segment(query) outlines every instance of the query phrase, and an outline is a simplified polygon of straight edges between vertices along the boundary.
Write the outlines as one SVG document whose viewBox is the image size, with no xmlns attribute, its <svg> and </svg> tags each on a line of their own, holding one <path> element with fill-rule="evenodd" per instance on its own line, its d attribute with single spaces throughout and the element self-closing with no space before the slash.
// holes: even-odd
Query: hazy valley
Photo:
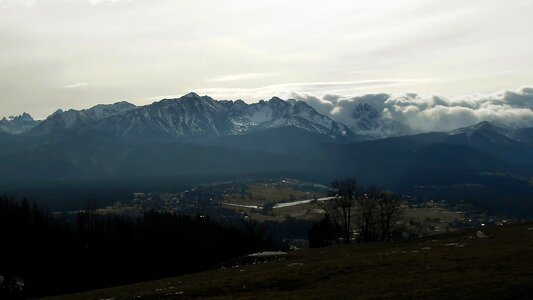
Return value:
<svg viewBox="0 0 533 300">
<path fill-rule="evenodd" d="M 414 196 L 474 202 L 496 213 L 504 213 L 520 217 L 532 216 L 533 210 L 532 197 L 533 128 L 510 128 L 484 121 L 478 124 L 446 132 L 409 133 L 400 123 L 393 137 L 383 136 L 377 139 L 362 128 L 391 127 L 391 123 L 376 125 L 380 121 L 369 104 L 356 106 L 352 114 L 359 127 L 345 125 L 319 113 L 305 102 L 275 98 L 249 105 L 241 101 L 220 101 L 190 93 L 178 99 L 166 99 L 140 108 L 125 102 L 108 105 L 99 105 L 87 110 L 58 111 L 42 121 L 34 121 L 29 115 L 3 120 L 3 132 L 0 136 L 0 160 L 4 170 L 0 176 L 0 188 L 4 193 L 30 197 L 38 192 L 44 203 L 60 209 L 63 204 L 71 208 L 83 206 L 87 188 L 100 197 L 103 191 L 124 194 L 149 190 L 154 186 L 162 190 L 177 189 L 196 184 L 243 178 L 287 177 L 327 184 L 334 178 L 349 176 L 357 177 L 362 185 L 379 187 Z M 52 191 L 58 185 L 66 189 L 65 198 Z M 68 203 L 72 196 L 82 197 L 82 201 Z"/>
</svg>

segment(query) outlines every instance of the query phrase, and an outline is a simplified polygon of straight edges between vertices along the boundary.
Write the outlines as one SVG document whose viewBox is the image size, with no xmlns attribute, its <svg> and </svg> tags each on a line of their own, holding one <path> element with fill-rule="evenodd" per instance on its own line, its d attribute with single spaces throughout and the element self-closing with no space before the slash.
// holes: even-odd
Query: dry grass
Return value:
<svg viewBox="0 0 533 300">
<path fill-rule="evenodd" d="M 402 212 L 402 218 L 407 220 L 422 221 L 428 218 L 434 220 L 439 219 L 443 222 L 452 222 L 455 220 L 463 220 L 464 216 L 461 213 L 448 210 L 441 208 L 416 208 L 414 209 L 404 209 Z"/>
<path fill-rule="evenodd" d="M 259 221 L 265 220 L 280 221 L 287 217 L 308 221 L 319 221 L 324 215 L 328 202 L 323 203 L 308 203 L 274 209 L 266 215 L 263 214 L 256 209 L 232 206 L 223 204 L 223 207 L 237 211 L 248 213 L 249 217 Z M 462 220 L 465 218 L 461 213 L 441 208 L 411 208 L 403 207 L 401 218 L 404 222 L 413 221 L 422 223 L 428 220 L 436 226 L 447 227 L 447 224 L 456 220 Z M 250 203 L 252 202 L 242 201 L 242 205 L 254 205 Z"/>
<path fill-rule="evenodd" d="M 490 229 L 485 232 L 490 238 L 476 239 L 474 231 L 443 235 L 425 240 L 386 244 L 363 244 L 348 246 L 340 246 L 289 253 L 284 259 L 220 270 L 215 270 L 178 277 L 55 298 L 60 299 L 131 299 L 140 295 L 144 299 L 203 298 L 232 299 L 460 299 L 531 299 L 533 290 L 533 225 L 522 224 Z"/>
<path fill-rule="evenodd" d="M 277 203 L 290 200 L 291 196 L 298 200 L 311 199 L 314 195 L 308 192 L 296 189 L 288 185 L 282 184 L 262 183 L 264 184 L 253 184 L 249 186 L 244 199 L 241 194 L 234 194 L 226 196 L 222 201 L 236 204 L 261 206 L 267 203 Z"/>
</svg>

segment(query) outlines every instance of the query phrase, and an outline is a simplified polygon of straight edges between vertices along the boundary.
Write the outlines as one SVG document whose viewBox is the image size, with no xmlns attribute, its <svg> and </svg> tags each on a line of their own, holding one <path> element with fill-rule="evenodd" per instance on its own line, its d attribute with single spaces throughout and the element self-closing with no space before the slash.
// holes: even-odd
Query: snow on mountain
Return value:
<svg viewBox="0 0 533 300">
<path fill-rule="evenodd" d="M 100 120 L 126 112 L 135 108 L 135 105 L 134 105 L 124 101 L 108 105 L 97 105 L 89 109 L 81 110 L 73 110 L 63 111 L 60 109 L 51 115 L 45 120 L 27 132 L 27 134 L 34 135 L 44 135 L 59 130 L 90 125 Z"/>
<path fill-rule="evenodd" d="M 292 126 L 313 132 L 332 136 L 353 137 L 353 133 L 346 126 L 331 119 L 319 113 L 313 108 L 304 102 L 300 101 L 290 100 L 285 101 L 279 98 L 275 97 L 267 101 L 261 101 L 257 103 L 247 104 L 241 101 L 235 101 L 230 109 L 230 118 L 239 132 L 262 129 L 288 127 Z"/>
<path fill-rule="evenodd" d="M 19 134 L 28 130 L 36 126 L 40 122 L 35 120 L 28 113 L 24 113 L 19 116 L 11 116 L 7 118 L 0 119 L 0 132 L 3 132 L 11 134 Z"/>
<path fill-rule="evenodd" d="M 305 103 L 297 101 L 285 101 L 277 98 L 252 104 L 248 104 L 241 100 L 233 101 L 218 101 L 206 96 L 200 96 L 194 93 L 190 93 L 178 99 L 167 99 L 120 114 L 100 121 L 94 126 L 99 129 L 110 131 L 120 136 L 132 137 L 163 138 L 173 138 L 203 136 L 223 136 L 240 134 L 268 129 L 294 126 L 310 131 L 337 137 L 341 136 L 350 137 L 354 134 L 345 126 L 317 112 Z"/>
<path fill-rule="evenodd" d="M 176 99 L 166 99 L 147 105 L 138 107 L 125 101 L 109 105 L 97 105 L 87 110 L 58 110 L 43 121 L 35 121 L 28 113 L 15 117 L 3 118 L 0 122 L 0 132 L 12 134 L 42 135 L 69 128 L 82 130 L 96 129 L 120 136 L 139 139 L 175 139 L 193 137 L 215 137 L 237 135 L 273 129 L 292 127 L 335 138 L 350 139 L 377 139 L 413 134 L 412 130 L 404 124 L 392 120 L 372 104 L 366 101 L 357 102 L 340 113 L 333 112 L 322 114 L 303 101 L 285 100 L 275 97 L 267 101 L 262 100 L 256 103 L 249 104 L 241 100 L 231 101 L 219 101 L 206 96 L 199 96 L 193 92 Z M 487 122 L 482 122 L 475 125 L 458 129 L 448 132 L 449 138 L 456 141 L 479 143 L 486 145 L 492 143 L 507 144 L 517 142 L 533 144 L 533 128 L 513 129 Z"/>
<path fill-rule="evenodd" d="M 223 135 L 227 135 L 235 133 L 232 122 L 227 118 L 227 111 L 223 104 L 206 96 L 201 97 L 193 93 L 191 93 L 177 99 L 165 99 L 146 106 L 140 107 L 131 111 L 102 120 L 96 124 L 95 128 L 108 131 L 120 136 L 143 138 L 164 137 L 184 137 L 210 135 L 218 136 Z"/>
<path fill-rule="evenodd" d="M 461 128 L 448 132 L 451 137 L 457 139 L 462 138 L 471 141 L 483 141 L 490 144 L 497 144 L 504 145 L 518 142 L 523 143 L 529 143 L 533 142 L 533 135 L 530 134 L 530 129 L 514 129 L 496 125 L 488 121 L 484 121 L 471 126 Z"/>
<path fill-rule="evenodd" d="M 98 105 L 86 110 L 57 111 L 26 133 L 30 135 L 42 135 L 67 128 L 94 129 L 106 131 L 119 136 L 135 138 L 171 138 L 236 135 L 276 128 L 294 127 L 336 138 L 359 139 L 375 139 L 410 134 L 410 130 L 406 125 L 387 119 L 369 103 L 358 103 L 350 114 L 339 117 L 333 114 L 327 115 L 321 114 L 305 102 L 293 100 L 285 100 L 275 97 L 267 101 L 262 100 L 256 103 L 248 104 L 241 100 L 233 101 L 218 101 L 206 96 L 199 96 L 193 92 L 176 99 L 166 99 L 147 105 L 138 107 L 126 102 L 121 102 L 110 105 Z"/>
<path fill-rule="evenodd" d="M 407 135 L 412 133 L 411 129 L 406 125 L 396 121 L 386 118 L 376 109 L 371 105 L 365 102 L 357 104 L 348 118 L 343 118 L 342 120 L 353 132 L 366 138 L 367 139 L 378 139 L 398 136 Z M 335 115 L 331 116 L 335 119 Z"/>
</svg>

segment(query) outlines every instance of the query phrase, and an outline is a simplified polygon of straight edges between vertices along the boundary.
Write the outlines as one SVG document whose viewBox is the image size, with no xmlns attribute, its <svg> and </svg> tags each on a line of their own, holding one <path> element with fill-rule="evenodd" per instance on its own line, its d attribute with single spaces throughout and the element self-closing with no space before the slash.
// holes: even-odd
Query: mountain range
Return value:
<svg viewBox="0 0 533 300">
<path fill-rule="evenodd" d="M 376 110 L 367 104 L 359 106 L 355 109 L 353 122 L 348 126 L 318 112 L 304 102 L 293 100 L 283 100 L 275 97 L 267 101 L 249 104 L 241 100 L 233 101 L 218 101 L 206 96 L 200 96 L 194 93 L 190 93 L 178 99 L 164 99 L 149 105 L 138 107 L 125 101 L 109 105 L 100 105 L 84 110 L 57 111 L 44 120 L 23 123 L 18 119 L 31 117 L 27 114 L 17 117 L 3 120 L 0 124 L 0 132 L 38 136 L 66 129 L 95 129 L 108 132 L 118 136 L 132 138 L 169 139 L 177 140 L 185 138 L 200 137 L 229 136 L 291 126 L 341 139 L 372 139 L 405 134 L 409 132 L 405 125 L 390 122 L 381 118 Z"/>
<path fill-rule="evenodd" d="M 42 197 L 55 187 L 63 192 L 53 194 L 54 199 L 65 197 L 88 197 L 95 192 L 64 193 L 65 186 L 74 183 L 84 187 L 97 182 L 102 193 L 110 194 L 117 181 L 129 191 L 153 188 L 155 182 L 170 184 L 159 188 L 170 189 L 173 184 L 196 178 L 198 183 L 214 180 L 260 176 L 288 176 L 325 183 L 337 177 L 354 176 L 364 185 L 375 185 L 413 196 L 479 201 L 492 210 L 533 217 L 533 128 L 512 129 L 485 122 L 447 132 L 410 133 L 409 129 L 393 122 L 383 122 L 378 112 L 369 105 L 355 106 L 353 123 L 343 124 L 319 113 L 305 102 L 275 98 L 251 104 L 240 101 L 216 101 L 209 97 L 191 93 L 177 99 L 167 99 L 144 106 L 135 106 L 126 102 L 98 106 L 85 110 L 58 111 L 42 121 L 35 121 L 28 114 L 3 120 L 0 124 L 0 193 L 28 195 L 34 192 Z M 370 133 L 387 132 L 384 139 Z"/>
<path fill-rule="evenodd" d="M 194 93 L 190 93 L 178 99 L 164 99 L 149 105 L 138 107 L 125 101 L 109 105 L 100 105 L 84 110 L 71 110 L 65 111 L 59 110 L 41 122 L 35 121 L 28 114 L 3 120 L 0 124 L 0 131 L 12 134 L 21 134 L 31 136 L 40 136 L 67 129 L 78 130 L 97 130 L 132 139 L 144 139 L 177 140 L 195 137 L 215 137 L 236 135 L 283 127 L 295 127 L 336 138 L 353 139 L 357 136 L 348 127 L 321 114 L 304 102 L 292 100 L 285 101 L 275 97 L 267 101 L 261 101 L 257 103 L 248 104 L 241 100 L 233 101 L 217 101 L 207 96 L 200 96 Z"/>
<path fill-rule="evenodd" d="M 11 116 L 8 118 L 5 117 L 0 120 L 0 133 L 19 134 L 29 130 L 35 127 L 39 122 L 35 120 L 27 113 L 23 113 L 22 115 L 18 116 Z"/>
</svg>

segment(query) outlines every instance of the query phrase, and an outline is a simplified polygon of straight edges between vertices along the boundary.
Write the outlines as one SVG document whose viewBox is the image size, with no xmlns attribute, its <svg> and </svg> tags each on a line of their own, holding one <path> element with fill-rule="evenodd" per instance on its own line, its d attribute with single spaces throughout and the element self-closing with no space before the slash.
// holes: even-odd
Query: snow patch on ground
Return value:
<svg viewBox="0 0 533 300">
<path fill-rule="evenodd" d="M 250 257 L 269 257 L 286 255 L 287 254 L 286 252 L 278 251 L 263 251 L 265 252 L 261 252 L 248 255 Z"/>
<path fill-rule="evenodd" d="M 227 205 L 237 207 L 245 208 L 256 209 L 260 209 L 260 207 L 259 206 L 249 205 L 233 204 L 235 203 L 222 202 L 223 205 Z"/>
<path fill-rule="evenodd" d="M 310 199 L 306 200 L 296 201 L 292 202 L 282 203 L 275 204 L 273 208 L 276 209 L 286 207 L 294 206 L 304 204 L 311 203 L 316 200 L 315 199 Z M 321 198 L 317 199 L 318 202 L 328 201 L 333 199 L 335 197 L 323 197 L 325 198 Z"/>
</svg>

